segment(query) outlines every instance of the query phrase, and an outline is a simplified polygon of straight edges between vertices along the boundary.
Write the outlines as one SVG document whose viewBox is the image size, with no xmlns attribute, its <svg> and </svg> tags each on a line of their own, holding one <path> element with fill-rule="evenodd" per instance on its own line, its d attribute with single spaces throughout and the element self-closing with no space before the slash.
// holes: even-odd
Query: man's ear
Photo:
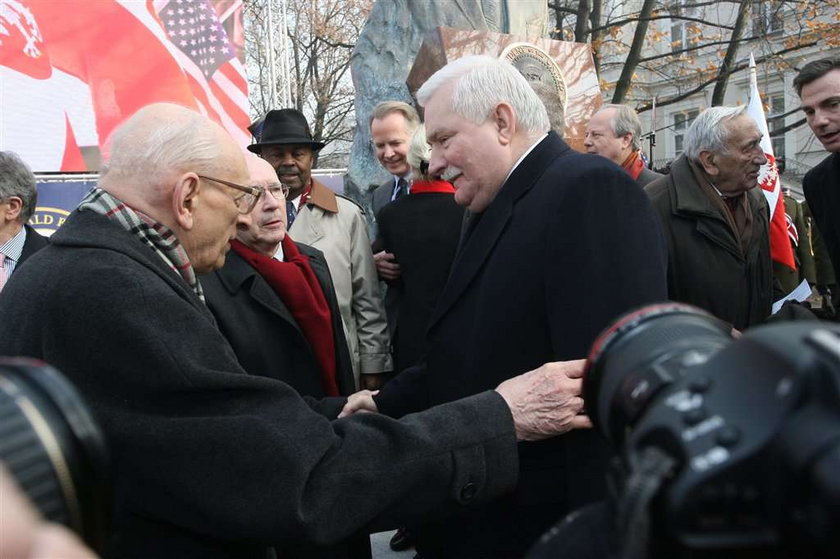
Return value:
<svg viewBox="0 0 840 559">
<path fill-rule="evenodd" d="M 5 222 L 17 221 L 19 219 L 22 209 L 22 199 L 17 196 L 12 196 L 7 199 L 7 206 L 5 210 Z"/>
<path fill-rule="evenodd" d="M 491 118 L 497 130 L 497 135 L 499 140 L 502 145 L 510 145 L 516 131 L 516 121 L 515 114 L 511 106 L 506 103 L 500 103 L 492 110 Z"/>
<path fill-rule="evenodd" d="M 199 195 L 201 188 L 201 183 L 199 177 L 193 172 L 181 174 L 177 179 L 175 186 L 172 192 L 172 208 L 174 217 L 179 226 L 185 230 L 189 230 L 193 227 L 195 211 L 199 203 Z"/>
<path fill-rule="evenodd" d="M 622 147 L 627 149 L 631 149 L 632 144 L 633 140 L 633 132 L 629 132 L 621 136 L 622 146 Z"/>
<path fill-rule="evenodd" d="M 719 174 L 719 170 L 716 161 L 716 154 L 710 151 L 701 151 L 699 155 L 700 163 L 706 173 L 711 176 L 715 176 Z"/>
</svg>

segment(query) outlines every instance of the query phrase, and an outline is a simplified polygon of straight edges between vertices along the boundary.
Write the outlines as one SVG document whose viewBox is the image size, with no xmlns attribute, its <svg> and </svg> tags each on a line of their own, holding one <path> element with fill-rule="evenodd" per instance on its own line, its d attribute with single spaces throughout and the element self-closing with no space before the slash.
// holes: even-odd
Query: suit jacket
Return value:
<svg viewBox="0 0 840 559">
<path fill-rule="evenodd" d="M 814 221 L 820 232 L 835 272 L 835 278 L 840 278 L 840 153 L 833 153 L 806 174 L 803 180 L 803 190 Z"/>
<path fill-rule="evenodd" d="M 26 232 L 26 238 L 22 250 L 20 258 L 15 268 L 15 270 L 27 259 L 39 250 L 45 247 L 49 244 L 48 238 L 40 234 L 28 225 L 24 225 Z"/>
<path fill-rule="evenodd" d="M 290 230 L 291 237 L 321 251 L 327 261 L 334 286 L 355 373 L 373 374 L 393 371 L 393 365 L 390 353 L 390 342 L 384 306 L 380 294 L 378 278 L 372 254 L 363 211 L 355 202 L 334 193 L 327 187 L 313 179 L 313 186 L 306 206 L 300 210 Z"/>
<path fill-rule="evenodd" d="M 374 213 L 374 216 L 377 216 L 383 207 L 392 201 L 393 191 L 395 187 L 395 180 L 392 175 L 389 180 L 374 189 L 373 194 L 371 207 Z"/>
<path fill-rule="evenodd" d="M 552 131 L 518 165 L 487 209 L 471 218 L 469 228 L 432 317 L 427 336 L 428 350 L 422 364 L 401 373 L 382 388 L 376 399 L 380 412 L 400 416 L 495 387 L 506 379 L 552 361 L 584 358 L 597 334 L 621 314 L 640 305 L 666 299 L 666 251 L 657 220 L 642 190 L 623 169 L 603 158 L 576 153 Z M 576 431 L 548 441 L 520 444 L 520 480 L 515 493 L 470 513 L 419 527 L 420 556 L 445 557 L 520 557 L 540 534 L 567 511 L 603 496 L 608 453 L 597 432 Z"/>
<path fill-rule="evenodd" d="M 747 247 L 743 249 L 721 212 L 701 189 L 686 157 L 682 155 L 673 162 L 669 175 L 651 183 L 645 188 L 661 220 L 669 251 L 668 274 L 669 298 L 698 306 L 741 329 L 760 323 L 770 315 L 773 295 L 772 284 L 772 270 L 769 242 L 769 210 L 766 200 L 757 187 L 746 193 L 748 211 L 752 214 L 752 233 Z"/>
<path fill-rule="evenodd" d="M 262 276 L 237 253 L 230 250 L 223 268 L 200 278 L 208 306 L 213 313 L 220 329 L 232 346 L 239 362 L 248 373 L 278 379 L 288 384 L 300 394 L 318 399 L 325 397 L 321 381 L 321 375 L 310 345 L 291 312 Z M 340 393 L 346 396 L 355 391 L 352 367 L 329 269 L 321 252 L 301 243 L 295 243 L 300 252 L 307 257 L 330 308 L 336 357 L 336 378 Z"/>
<path fill-rule="evenodd" d="M 400 371 L 420 361 L 425 345 L 425 332 L 433 310 L 448 277 L 459 239 L 465 209 L 456 204 L 452 193 L 435 192 L 411 193 L 389 204 L 381 210 L 377 219 L 380 238 L 384 249 L 393 253 L 401 267 L 401 277 L 389 285 L 387 294 L 398 293 L 395 325 L 392 345 L 394 349 L 395 370 Z M 389 309 L 389 322 L 392 313 Z"/>
<path fill-rule="evenodd" d="M 75 210 L 51 239 L 51 245 L 34 255 L 0 294 L 0 355 L 33 357 L 51 363 L 73 382 L 90 407 L 107 440 L 115 486 L 115 514 L 110 515 L 114 547 L 108 556 L 132 558 L 265 558 L 270 545 L 283 548 L 283 541 L 305 539 L 320 544 L 339 541 L 364 526 L 374 530 L 392 528 L 415 515 L 480 502 L 511 488 L 516 478 L 516 446 L 509 408 L 498 394 L 489 392 L 399 421 L 375 413 L 331 422 L 313 411 L 289 385 L 275 379 L 248 374 L 238 363 L 234 351 L 218 330 L 210 310 L 175 271 L 136 237 L 102 215 Z"/>
</svg>

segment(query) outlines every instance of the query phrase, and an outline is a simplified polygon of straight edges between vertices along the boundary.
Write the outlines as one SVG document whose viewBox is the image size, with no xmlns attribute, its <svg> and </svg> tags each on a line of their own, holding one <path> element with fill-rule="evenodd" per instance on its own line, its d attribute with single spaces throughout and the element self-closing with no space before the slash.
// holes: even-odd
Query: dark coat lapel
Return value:
<svg viewBox="0 0 840 559">
<path fill-rule="evenodd" d="M 231 261 L 217 272 L 220 282 L 231 295 L 235 295 L 239 291 L 245 289 L 245 285 L 251 280 L 248 294 L 255 302 L 292 325 L 295 329 L 300 330 L 290 311 L 265 280 L 253 281 L 258 275 L 257 271 L 240 257 L 236 252 L 230 251 L 226 256 Z"/>
<path fill-rule="evenodd" d="M 514 171 L 502 187 L 496 197 L 481 216 L 474 216 L 470 219 L 479 219 L 467 241 L 460 249 L 453 264 L 453 268 L 431 321 L 430 327 L 434 325 L 454 304 L 478 274 L 501 236 L 511 218 L 515 204 L 532 186 L 543 173 L 553 159 L 571 148 L 551 131 L 548 136 L 539 143 Z"/>
<path fill-rule="evenodd" d="M 41 235 L 31 227 L 28 225 L 23 225 L 26 229 L 26 237 L 18 264 L 22 263 L 29 257 L 42 248 L 48 245 L 49 242 L 46 237 Z"/>
</svg>

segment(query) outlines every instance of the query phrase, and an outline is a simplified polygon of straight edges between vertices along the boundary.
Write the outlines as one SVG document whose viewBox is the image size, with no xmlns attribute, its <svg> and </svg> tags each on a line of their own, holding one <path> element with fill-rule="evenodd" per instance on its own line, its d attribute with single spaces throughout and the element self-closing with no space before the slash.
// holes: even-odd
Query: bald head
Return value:
<svg viewBox="0 0 840 559">
<path fill-rule="evenodd" d="M 127 202 L 142 200 L 144 204 L 158 204 L 170 188 L 172 178 L 186 171 L 193 171 L 212 175 L 231 159 L 243 159 L 237 145 L 222 127 L 197 112 L 175 104 L 159 103 L 146 106 L 134 114 L 115 131 L 109 140 L 110 157 L 106 163 L 100 181 L 101 187 Z"/>
<path fill-rule="evenodd" d="M 161 103 L 149 105 L 138 111 L 117 129 L 110 140 L 110 155 L 98 185 L 134 209 L 143 213 L 171 229 L 185 248 L 196 271 L 203 272 L 222 266 L 230 239 L 234 236 L 238 210 L 236 200 L 243 193 L 221 182 L 201 177 L 208 177 L 243 185 L 248 185 L 248 175 L 241 149 L 222 127 L 196 112 L 178 105 Z"/>
<path fill-rule="evenodd" d="M 250 179 L 250 184 L 257 186 L 266 186 L 278 182 L 277 175 L 272 165 L 262 158 L 246 154 L 246 163 Z"/>
</svg>

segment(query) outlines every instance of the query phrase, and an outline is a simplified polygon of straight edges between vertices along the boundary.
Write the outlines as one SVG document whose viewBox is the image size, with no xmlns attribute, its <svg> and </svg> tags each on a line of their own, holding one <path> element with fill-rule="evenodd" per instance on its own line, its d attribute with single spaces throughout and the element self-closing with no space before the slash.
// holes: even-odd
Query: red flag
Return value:
<svg viewBox="0 0 840 559">
<path fill-rule="evenodd" d="M 83 3 L 51 0 L 2 0 L 23 6 L 40 30 L 52 69 L 75 78 L 86 87 L 95 123 L 95 134 L 83 134 L 84 139 L 97 136 L 100 147 L 119 124 L 143 106 L 157 102 L 172 102 L 198 110 L 219 123 L 243 146 L 249 144 L 247 86 L 243 68 L 209 0 L 168 0 L 164 1 L 104 0 Z M 73 137 L 80 138 L 73 117 L 73 110 L 67 109 L 72 126 L 65 131 L 65 119 L 41 118 L 32 133 L 42 138 L 58 130 L 71 142 Z M 6 44 L 2 44 L 0 65 L 13 69 L 25 62 L 43 72 L 41 60 L 30 60 L 5 55 Z M 61 87 L 54 87 L 47 100 L 41 86 L 39 104 L 61 106 L 67 102 Z M 15 149 L 16 143 L 26 143 L 26 139 L 7 133 L 5 124 L 1 123 L 0 137 L 4 138 L 4 149 Z M 65 165 L 79 165 L 79 158 L 65 159 L 63 169 L 34 167 L 39 171 L 69 170 Z M 25 46 L 29 37 L 24 33 L 14 38 Z M 6 24 L 0 13 L 0 26 Z"/>
<path fill-rule="evenodd" d="M 766 120 L 757 84 L 754 59 L 751 54 L 750 63 L 750 79 L 751 85 L 749 102 L 746 113 L 755 120 L 762 135 L 761 145 L 768 162 L 760 168 L 758 181 L 769 204 L 771 213 L 769 233 L 771 254 L 772 260 L 780 263 L 796 271 L 796 266 L 788 235 L 784 204 L 776 161 L 773 151 Z"/>
</svg>

